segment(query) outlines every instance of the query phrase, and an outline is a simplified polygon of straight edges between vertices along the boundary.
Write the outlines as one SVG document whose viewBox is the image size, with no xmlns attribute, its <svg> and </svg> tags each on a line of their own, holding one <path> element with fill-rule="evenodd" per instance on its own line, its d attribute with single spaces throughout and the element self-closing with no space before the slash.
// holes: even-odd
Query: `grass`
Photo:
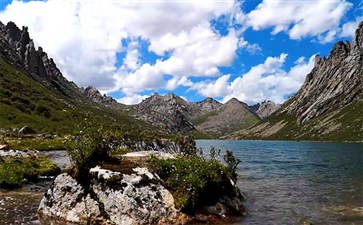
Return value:
<svg viewBox="0 0 363 225">
<path fill-rule="evenodd" d="M 217 112 L 211 111 L 213 112 L 209 112 L 205 114 L 198 116 L 192 119 L 192 123 L 197 126 L 198 125 L 199 125 L 207 121 L 208 119 L 209 118 L 213 116 L 217 115 Z"/>
<path fill-rule="evenodd" d="M 152 125 L 136 120 L 118 108 L 108 108 L 89 101 L 78 92 L 71 97 L 60 89 L 56 89 L 57 85 L 52 82 L 46 80 L 42 81 L 38 81 L 21 68 L 11 64 L 0 58 L 0 128 L 7 130 L 11 130 L 15 128 L 20 128 L 27 125 L 36 131 L 37 133 L 65 135 L 78 133 L 83 127 L 82 121 L 86 118 L 96 121 L 94 126 L 102 126 L 111 130 L 115 130 L 126 133 L 133 133 L 137 135 L 140 133 L 145 133 L 158 134 L 158 129 L 155 129 Z"/>
<path fill-rule="evenodd" d="M 63 138 L 43 139 L 32 138 L 28 139 L 21 139 L 21 140 L 9 138 L 4 140 L 9 144 L 9 145 L 11 149 L 24 150 L 28 149 L 29 148 L 41 151 L 59 150 L 63 150 L 65 149 L 64 140 Z"/>
<path fill-rule="evenodd" d="M 363 141 L 363 116 L 363 101 L 357 101 L 342 108 L 329 111 L 311 120 L 299 125 L 297 122 L 297 117 L 286 113 L 275 113 L 256 124 L 257 125 L 269 122 L 269 127 L 280 122 L 287 123 L 284 127 L 274 134 L 263 138 L 257 133 L 244 136 L 242 138 L 253 139 L 261 139 L 288 140 L 307 140 L 314 141 L 351 142 Z M 330 128 L 336 126 L 338 127 L 331 132 L 327 132 Z"/>
<path fill-rule="evenodd" d="M 59 167 L 57 166 L 50 160 L 44 156 L 30 156 L 16 157 L 8 156 L 0 158 L 0 188 L 14 188 L 19 187 L 28 180 L 35 180 L 39 176 L 52 175 L 57 175 L 60 171 Z"/>
</svg>

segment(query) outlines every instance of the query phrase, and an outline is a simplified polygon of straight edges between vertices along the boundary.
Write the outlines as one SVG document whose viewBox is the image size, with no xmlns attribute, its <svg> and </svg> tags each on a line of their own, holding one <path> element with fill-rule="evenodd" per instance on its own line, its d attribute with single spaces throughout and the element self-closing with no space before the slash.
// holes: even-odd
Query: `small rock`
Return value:
<svg viewBox="0 0 363 225">
<path fill-rule="evenodd" d="M 27 126 L 23 126 L 18 132 L 20 134 L 32 134 L 36 133 L 33 129 Z"/>
<path fill-rule="evenodd" d="M 0 144 L 0 150 L 9 150 L 10 148 L 8 143 L 2 143 L 4 144 Z"/>
</svg>

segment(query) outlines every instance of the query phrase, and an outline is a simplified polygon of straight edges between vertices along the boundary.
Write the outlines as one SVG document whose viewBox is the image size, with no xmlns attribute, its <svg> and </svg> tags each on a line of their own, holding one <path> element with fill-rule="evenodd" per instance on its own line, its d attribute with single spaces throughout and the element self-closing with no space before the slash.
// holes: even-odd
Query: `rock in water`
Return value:
<svg viewBox="0 0 363 225">
<path fill-rule="evenodd" d="M 203 213 L 199 218 L 185 214 L 176 208 L 174 202 L 174 198 L 170 191 L 163 186 L 163 182 L 158 175 L 150 171 L 144 167 L 136 167 L 129 173 L 116 172 L 98 167 L 90 168 L 89 177 L 89 184 L 83 186 L 69 175 L 64 173 L 58 176 L 51 187 L 46 193 L 42 200 L 38 209 L 39 217 L 41 222 L 47 224 L 54 221 L 58 221 L 71 222 L 81 224 L 120 224 L 124 225 L 141 224 L 185 224 L 196 218 L 204 220 L 222 218 L 226 215 L 233 213 L 240 216 L 244 209 L 242 202 L 243 198 L 239 190 L 232 181 L 231 186 L 234 193 L 226 193 L 217 203 L 203 207 Z"/>
<path fill-rule="evenodd" d="M 91 181 L 88 194 L 84 189 L 75 179 L 66 174 L 62 174 L 57 177 L 52 186 L 47 192 L 41 202 L 38 210 L 41 220 L 45 221 L 52 217 L 59 220 L 60 219 L 70 222 L 85 224 L 89 222 L 101 221 L 105 221 L 117 224 L 177 224 L 183 221 L 184 214 L 175 209 L 174 204 L 174 200 L 170 192 L 161 185 L 161 181 L 158 176 L 150 172 L 145 168 L 135 168 L 134 173 L 128 174 L 123 174 L 95 167 L 90 170 Z"/>
</svg>

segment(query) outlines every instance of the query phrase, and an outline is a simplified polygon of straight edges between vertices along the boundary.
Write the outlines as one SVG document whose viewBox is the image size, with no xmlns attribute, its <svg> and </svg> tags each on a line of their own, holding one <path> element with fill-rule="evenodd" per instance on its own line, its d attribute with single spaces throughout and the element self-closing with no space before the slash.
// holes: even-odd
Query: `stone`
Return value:
<svg viewBox="0 0 363 225">
<path fill-rule="evenodd" d="M 65 173 L 58 176 L 43 198 L 38 209 L 39 216 L 41 222 L 58 221 L 72 222 L 80 224 L 87 224 L 96 221 L 101 221 L 108 224 L 121 224 L 126 225 L 141 224 L 186 224 L 199 216 L 197 215 L 188 215 L 175 208 L 174 198 L 171 192 L 167 188 L 163 186 L 163 182 L 157 174 L 142 166 L 133 168 L 130 173 L 123 173 L 113 171 L 96 166 L 90 169 L 88 174 L 83 175 L 89 177 L 89 183 L 84 187 L 69 175 Z M 242 204 L 243 197 L 238 189 L 233 182 L 227 182 L 225 189 L 227 193 L 220 198 L 214 205 L 202 206 L 201 209 L 202 213 L 200 218 L 208 218 L 208 216 L 223 218 L 232 213 L 238 215 L 245 211 Z M 147 157 L 151 155 L 155 155 L 155 151 L 147 155 L 144 151 L 137 153 L 128 153 L 129 157 Z M 157 157 L 173 157 L 169 154 L 162 154 Z"/>
<path fill-rule="evenodd" d="M 5 142 L 6 143 L 0 143 L 0 150 L 9 150 L 10 149 L 9 144 Z"/>
<path fill-rule="evenodd" d="M 124 154 L 123 157 L 133 158 L 133 157 L 137 158 L 141 158 L 145 157 L 149 158 L 152 157 L 156 157 L 162 159 L 173 159 L 177 158 L 173 154 L 159 151 L 138 151 L 136 152 L 132 152 Z"/>
<path fill-rule="evenodd" d="M 19 129 L 18 133 L 21 134 L 32 134 L 36 133 L 33 129 L 27 126 L 23 126 L 23 127 Z"/>
<path fill-rule="evenodd" d="M 46 193 L 41 202 L 38 211 L 40 215 L 41 221 L 49 220 L 49 217 L 75 223 L 86 224 L 90 221 L 102 220 L 114 224 L 178 224 L 178 218 L 183 218 L 184 214 L 175 209 L 172 195 L 166 188 L 162 186 L 160 178 L 152 173 L 146 168 L 135 168 L 133 174 L 122 174 L 95 167 L 90 170 L 91 182 L 88 195 L 82 186 L 75 180 L 67 174 L 62 174 L 57 177 L 51 187 Z"/>
</svg>

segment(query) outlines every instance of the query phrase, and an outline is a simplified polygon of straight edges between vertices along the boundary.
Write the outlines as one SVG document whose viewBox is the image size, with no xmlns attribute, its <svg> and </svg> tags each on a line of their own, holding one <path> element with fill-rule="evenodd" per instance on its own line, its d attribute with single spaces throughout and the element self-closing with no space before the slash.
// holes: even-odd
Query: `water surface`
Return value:
<svg viewBox="0 0 363 225">
<path fill-rule="evenodd" d="M 198 147 L 207 148 L 211 146 L 225 150 L 229 148 L 242 161 L 238 168 L 238 185 L 247 197 L 245 204 L 248 209 L 249 213 L 239 224 L 251 225 L 256 224 L 301 224 L 305 221 L 314 224 L 363 224 L 363 192 L 362 188 L 363 182 L 363 146 L 360 142 L 356 144 L 346 143 L 291 142 L 277 141 L 221 141 L 201 140 L 196 142 Z"/>
<path fill-rule="evenodd" d="M 196 146 L 208 149 L 212 146 L 225 150 L 230 149 L 242 161 L 238 168 L 238 185 L 246 197 L 245 205 L 248 209 L 248 215 L 236 224 L 252 225 L 303 224 L 304 220 L 313 224 L 346 225 L 363 224 L 363 144 L 300 142 L 266 141 L 223 141 L 199 140 Z M 15 192 L 0 193 L 0 224 L 8 225 L 13 224 L 39 224 L 36 213 L 37 208 L 45 190 L 50 183 L 45 182 L 26 186 L 23 190 Z M 58 165 L 63 167 L 69 163 L 68 157 L 62 152 L 49 152 L 48 155 L 55 160 Z"/>
</svg>

